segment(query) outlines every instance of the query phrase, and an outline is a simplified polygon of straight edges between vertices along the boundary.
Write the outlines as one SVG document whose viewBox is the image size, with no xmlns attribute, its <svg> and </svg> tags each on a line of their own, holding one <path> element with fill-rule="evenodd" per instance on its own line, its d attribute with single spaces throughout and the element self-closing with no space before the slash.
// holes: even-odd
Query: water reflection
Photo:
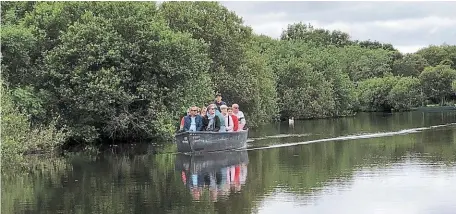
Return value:
<svg viewBox="0 0 456 214">
<path fill-rule="evenodd" d="M 199 201 L 205 189 L 208 190 L 212 201 L 216 201 L 220 198 L 226 199 L 229 194 L 240 192 L 242 187 L 246 183 L 247 175 L 248 155 L 247 151 L 232 151 L 230 152 L 216 152 L 197 155 L 192 155 L 178 154 L 176 158 L 175 165 L 176 171 L 181 172 L 181 178 L 184 185 L 190 190 L 193 200 Z"/>
<path fill-rule="evenodd" d="M 112 152 L 91 157 L 78 155 L 55 159 L 33 159 L 34 167 L 24 173 L 15 171 L 2 175 L 1 213 L 199 213 L 396 213 L 450 213 L 456 209 L 454 194 L 456 190 L 456 126 L 451 124 L 456 122 L 455 113 L 436 114 L 404 113 L 393 115 L 359 115 L 355 117 L 324 120 L 295 121 L 295 128 L 291 129 L 288 125 L 272 124 L 269 129 L 259 129 L 252 133 L 252 138 L 265 138 L 251 142 L 251 146 L 258 149 L 239 152 L 210 153 L 202 156 L 176 155 L 174 146 L 167 147 L 157 155 L 155 150 L 138 154 L 117 155 Z M 335 140 L 342 136 L 366 136 L 366 133 L 376 133 L 378 137 L 364 138 L 357 137 Z M 314 143 L 298 144 L 307 140 Z M 417 130 L 404 132 L 400 130 Z M 280 144 L 284 146 L 270 146 Z"/>
</svg>

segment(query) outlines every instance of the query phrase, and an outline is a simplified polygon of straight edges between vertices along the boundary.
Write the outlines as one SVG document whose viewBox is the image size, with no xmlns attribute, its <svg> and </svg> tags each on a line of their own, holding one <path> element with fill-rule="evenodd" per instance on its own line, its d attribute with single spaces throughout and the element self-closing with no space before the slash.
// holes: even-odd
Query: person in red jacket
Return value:
<svg viewBox="0 0 456 214">
<path fill-rule="evenodd" d="M 181 118 L 180 126 L 179 131 L 182 131 L 184 127 L 185 116 Z M 187 116 L 190 114 L 190 107 L 187 111 L 186 117 Z"/>
<path fill-rule="evenodd" d="M 238 131 L 239 126 L 239 122 L 237 117 L 235 117 L 237 116 L 233 114 L 233 111 L 231 107 L 228 107 L 227 112 L 228 110 L 228 115 L 231 116 L 234 124 L 233 131 Z"/>
</svg>

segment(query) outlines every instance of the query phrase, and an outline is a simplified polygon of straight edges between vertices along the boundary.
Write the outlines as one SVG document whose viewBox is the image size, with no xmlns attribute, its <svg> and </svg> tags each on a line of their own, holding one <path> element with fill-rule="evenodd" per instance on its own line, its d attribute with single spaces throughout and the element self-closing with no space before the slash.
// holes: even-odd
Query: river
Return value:
<svg viewBox="0 0 456 214">
<path fill-rule="evenodd" d="M 353 117 L 298 121 L 292 127 L 285 123 L 262 126 L 250 132 L 248 151 L 215 153 L 202 158 L 189 158 L 175 153 L 175 147 L 171 145 L 146 148 L 131 144 L 132 149 L 128 153 L 116 154 L 115 148 L 100 155 L 83 154 L 54 159 L 33 157 L 33 169 L 25 173 L 11 172 L 2 176 L 1 213 L 199 213 L 265 213 L 345 213 L 349 214 L 362 213 L 414 214 L 429 213 L 455 213 L 456 206 L 456 113 L 450 112 L 423 113 L 419 112 L 389 114 L 375 113 L 361 113 Z"/>
</svg>

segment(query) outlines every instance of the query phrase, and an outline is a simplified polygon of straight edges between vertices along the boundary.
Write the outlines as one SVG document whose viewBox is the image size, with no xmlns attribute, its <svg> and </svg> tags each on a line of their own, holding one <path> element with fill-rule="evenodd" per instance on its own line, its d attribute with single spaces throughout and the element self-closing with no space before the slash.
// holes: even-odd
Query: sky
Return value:
<svg viewBox="0 0 456 214">
<path fill-rule="evenodd" d="M 429 45 L 440 45 L 444 43 L 456 46 L 456 1 L 428 2 L 370 2 L 366 1 L 362 2 L 317 1 L 223 1 L 220 3 L 243 18 L 244 23 L 252 27 L 255 33 L 267 35 L 278 39 L 282 31 L 290 24 L 300 22 L 309 23 L 316 27 L 331 30 L 339 30 L 349 33 L 352 39 L 378 41 L 392 44 L 400 51 L 404 53 L 410 53 Z"/>
</svg>

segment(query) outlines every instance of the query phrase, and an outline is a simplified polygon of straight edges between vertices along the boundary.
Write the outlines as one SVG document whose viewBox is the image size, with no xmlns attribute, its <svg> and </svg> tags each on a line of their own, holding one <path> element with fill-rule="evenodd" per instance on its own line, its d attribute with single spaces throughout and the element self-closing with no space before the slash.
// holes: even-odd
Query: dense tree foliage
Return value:
<svg viewBox="0 0 456 214">
<path fill-rule="evenodd" d="M 390 44 L 373 41 L 353 41 L 347 33 L 316 28 L 310 24 L 296 23 L 284 30 L 280 39 L 275 39 L 262 35 L 255 35 L 250 27 L 243 24 L 242 18 L 216 2 L 165 2 L 158 5 L 153 2 L 2 2 L 2 64 L 2 79 L 7 90 L 8 98 L 20 114 L 27 115 L 28 126 L 47 126 L 54 122 L 57 129 L 65 128 L 67 136 L 75 142 L 88 142 L 100 140 L 170 139 L 181 116 L 190 105 L 206 105 L 212 101 L 215 92 L 221 92 L 227 104 L 239 103 L 247 118 L 250 127 L 277 118 L 294 117 L 300 119 L 351 115 L 357 111 L 409 110 L 427 101 L 444 105 L 454 92 L 456 57 L 456 46 L 446 45 L 423 48 L 416 53 L 402 55 Z"/>
</svg>

